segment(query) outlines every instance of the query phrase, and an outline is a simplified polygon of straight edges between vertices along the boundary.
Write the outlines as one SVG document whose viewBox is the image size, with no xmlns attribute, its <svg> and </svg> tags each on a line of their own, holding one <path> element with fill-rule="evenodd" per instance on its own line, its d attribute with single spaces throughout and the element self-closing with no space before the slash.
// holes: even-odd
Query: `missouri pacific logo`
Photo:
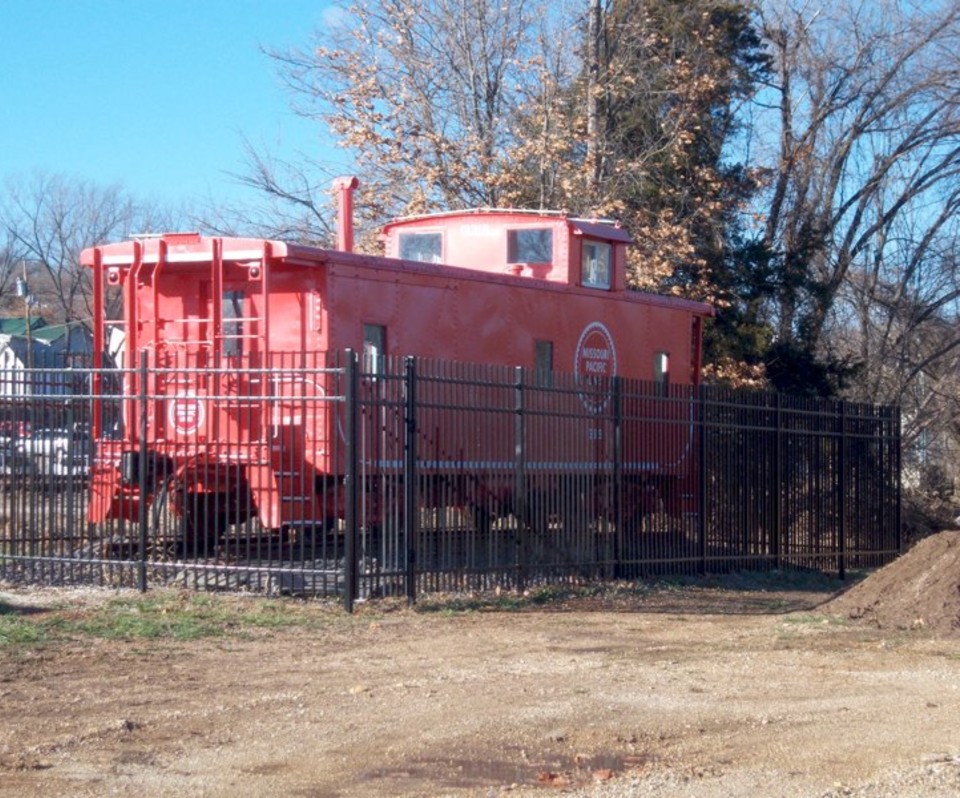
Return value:
<svg viewBox="0 0 960 798">
<path fill-rule="evenodd" d="M 581 401 L 589 412 L 597 414 L 604 410 L 610 398 L 606 389 L 607 381 L 617 373 L 617 360 L 615 344 L 609 331 L 601 322 L 592 322 L 586 326 L 580 336 L 575 350 L 574 371 L 577 381 L 584 389 L 579 395 Z"/>
</svg>

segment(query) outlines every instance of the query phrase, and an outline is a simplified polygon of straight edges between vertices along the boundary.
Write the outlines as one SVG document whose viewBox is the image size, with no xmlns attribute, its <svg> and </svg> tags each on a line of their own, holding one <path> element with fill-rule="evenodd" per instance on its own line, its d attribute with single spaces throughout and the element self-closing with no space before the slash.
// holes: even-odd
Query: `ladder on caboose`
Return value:
<svg viewBox="0 0 960 798">
<path fill-rule="evenodd" d="M 272 523 L 288 526 L 313 524 L 322 513 L 316 492 L 316 469 L 308 460 L 304 424 L 292 424 L 284 406 L 296 401 L 298 391 L 307 392 L 304 370 L 300 371 L 303 388 L 272 378 L 274 355 L 270 340 L 270 305 L 271 277 L 275 262 L 273 242 L 264 239 L 258 259 L 245 241 L 242 253 L 230 250 L 229 239 L 209 238 L 209 251 L 190 264 L 198 270 L 208 269 L 207 298 L 200 301 L 201 313 L 185 318 L 160 318 L 161 283 L 165 274 L 174 279 L 171 263 L 180 269 L 190 261 L 179 255 L 171 262 L 171 248 L 179 244 L 189 246 L 204 242 L 198 233 L 156 235 L 156 246 L 147 247 L 143 240 L 132 241 L 125 280 L 114 263 L 109 274 L 99 247 L 94 251 L 94 396 L 101 396 L 107 326 L 122 327 L 127 355 L 125 395 L 128 442 L 137 445 L 140 434 L 137 396 L 163 396 L 196 390 L 203 383 L 203 394 L 219 404 L 241 403 L 260 419 L 225 435 L 215 427 L 206 448 L 212 453 L 229 450 L 232 442 L 258 460 L 250 465 L 260 471 L 253 486 L 274 509 L 260 514 Z M 245 312 L 224 312 L 225 288 L 237 283 L 238 266 L 246 271 Z M 106 285 L 122 285 L 125 319 L 109 320 L 106 315 Z M 139 353 L 148 354 L 147 366 L 169 370 L 159 383 L 157 373 L 147 374 L 148 385 L 140 386 Z M 146 306 L 155 315 L 144 336 L 141 316 Z M 324 429 L 311 429 L 311 443 L 322 448 Z M 94 413 L 95 435 L 101 437 L 100 413 Z M 225 280 L 228 264 L 233 274 Z"/>
</svg>

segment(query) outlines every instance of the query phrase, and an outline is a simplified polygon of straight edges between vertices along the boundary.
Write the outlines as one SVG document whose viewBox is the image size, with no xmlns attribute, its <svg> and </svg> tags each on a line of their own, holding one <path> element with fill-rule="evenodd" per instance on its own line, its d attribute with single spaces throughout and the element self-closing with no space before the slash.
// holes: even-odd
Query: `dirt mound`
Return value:
<svg viewBox="0 0 960 798">
<path fill-rule="evenodd" d="M 883 629 L 924 629 L 940 634 L 960 635 L 960 531 L 945 531 L 922 539 L 901 557 L 879 570 L 857 585 L 822 607 L 825 612 L 862 620 Z"/>
</svg>

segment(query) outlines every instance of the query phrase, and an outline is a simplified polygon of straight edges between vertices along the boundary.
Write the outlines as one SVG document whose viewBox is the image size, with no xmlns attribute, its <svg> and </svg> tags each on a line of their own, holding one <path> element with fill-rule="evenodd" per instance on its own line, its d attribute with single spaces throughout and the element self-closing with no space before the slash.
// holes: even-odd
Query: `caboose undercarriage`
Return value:
<svg viewBox="0 0 960 798">
<path fill-rule="evenodd" d="M 91 481 L 90 522 L 109 524 L 119 519 L 151 528 L 150 545 L 170 556 L 241 557 L 265 546 L 323 550 L 342 557 L 349 525 L 355 525 L 360 555 L 384 567 L 398 569 L 408 547 L 416 549 L 419 569 L 446 569 L 453 560 L 481 570 L 508 565 L 522 558 L 563 567 L 576 562 L 611 563 L 602 575 L 632 576 L 624 560 L 695 556 L 689 480 L 680 475 L 649 474 L 622 476 L 616 484 L 611 473 L 538 473 L 525 477 L 519 492 L 516 476 L 473 462 L 473 472 L 432 472 L 421 468 L 411 477 L 362 462 L 357 479 L 359 517 L 350 518 L 348 476 L 322 473 L 311 467 L 286 472 L 266 464 L 264 447 L 248 447 L 247 451 L 197 450 L 185 458 L 179 449 L 134 451 L 116 444 L 102 447 Z M 403 542 L 416 535 L 415 547 Z M 515 550 L 522 539 L 525 552 Z"/>
<path fill-rule="evenodd" d="M 342 500 L 337 508 L 338 481 L 301 462 L 296 471 L 270 461 L 270 447 L 253 444 L 224 447 L 197 447 L 195 451 L 185 453 L 182 446 L 134 450 L 116 444 L 102 447 L 91 478 L 91 499 L 88 517 L 94 523 L 120 518 L 136 522 L 147 516 L 156 517 L 161 513 L 171 514 L 177 541 L 186 546 L 214 545 L 230 525 L 242 525 L 255 518 L 262 529 L 276 531 L 298 527 L 328 528 L 334 526 L 336 517 L 343 515 Z"/>
</svg>

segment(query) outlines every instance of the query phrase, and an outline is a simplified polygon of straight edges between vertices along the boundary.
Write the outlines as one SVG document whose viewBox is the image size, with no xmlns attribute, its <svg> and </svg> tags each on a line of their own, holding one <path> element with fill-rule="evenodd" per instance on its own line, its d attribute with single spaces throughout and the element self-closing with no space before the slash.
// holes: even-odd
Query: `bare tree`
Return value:
<svg viewBox="0 0 960 798">
<path fill-rule="evenodd" d="M 953 287 L 935 271 L 949 262 L 934 255 L 956 236 L 956 210 L 960 156 L 960 5 L 955 1 L 920 6 L 893 0 L 842 0 L 829 6 L 804 2 L 771 3 L 764 6 L 764 27 L 775 56 L 777 77 L 762 96 L 772 114 L 757 116 L 754 140 L 772 178 L 760 210 L 765 211 L 764 244 L 777 260 L 778 277 L 773 319 L 780 343 L 839 371 L 855 363 L 848 347 L 835 346 L 851 323 L 859 321 L 862 340 L 859 361 L 867 370 L 875 369 L 876 342 L 865 325 L 864 302 L 897 305 L 923 295 L 935 306 L 949 307 Z M 919 279 L 927 281 L 920 292 L 913 291 Z M 853 313 L 846 298 L 860 307 Z"/>
<path fill-rule="evenodd" d="M 765 90 L 754 128 L 754 143 L 770 174 L 769 190 L 758 210 L 766 213 L 762 239 L 776 266 L 770 319 L 777 334 L 768 368 L 776 384 L 788 390 L 801 384 L 869 401 L 901 405 L 905 465 L 921 486 L 923 474 L 960 475 L 960 260 L 960 3 L 955 0 L 924 4 L 894 0 L 843 0 L 829 5 L 793 0 L 766 0 L 763 27 L 776 59 L 777 78 Z"/>
<path fill-rule="evenodd" d="M 256 235 L 272 239 L 292 241 L 320 246 L 331 246 L 335 236 L 332 222 L 334 211 L 330 185 L 338 171 L 301 153 L 293 161 L 259 151 L 247 141 L 245 147 L 247 171 L 236 176 L 238 182 L 254 190 L 257 200 L 236 205 L 213 205 L 194 216 L 199 227 L 209 232 L 224 235 Z"/>
<path fill-rule="evenodd" d="M 328 124 L 343 146 L 360 154 L 371 201 L 381 210 L 419 210 L 434 206 L 495 205 L 499 197 L 494 175 L 504 167 L 499 158 L 512 136 L 508 125 L 523 88 L 533 85 L 527 67 L 530 25 L 539 9 L 529 0 L 505 4 L 491 0 L 380 0 L 346 7 L 339 23 L 317 35 L 313 49 L 272 54 L 293 93 L 298 112 Z"/>
<path fill-rule="evenodd" d="M 85 247 L 129 236 L 134 233 L 169 229 L 168 225 L 160 221 L 159 213 L 139 205 L 123 190 L 116 186 L 102 188 L 86 182 L 58 175 L 36 174 L 28 179 L 8 181 L 0 209 L 0 220 L 8 237 L 8 257 L 25 266 L 29 273 L 32 290 L 48 320 L 89 325 L 92 315 L 92 305 L 89 275 L 79 262 L 80 251 Z M 4 294 L 9 293 L 9 283 L 3 283 Z"/>
<path fill-rule="evenodd" d="M 566 125 L 569 96 L 563 93 L 576 77 L 579 61 L 571 45 L 570 28 L 583 22 L 582 0 L 522 0 L 507 4 L 490 0 L 379 0 L 343 5 L 335 22 L 315 35 L 310 48 L 270 53 L 290 90 L 295 111 L 330 128 L 343 150 L 353 154 L 362 177 L 358 211 L 360 228 L 372 229 L 388 217 L 441 209 L 482 206 L 506 206 L 518 202 L 548 205 L 556 199 L 560 129 L 568 152 L 572 141 Z M 330 171 L 317 163 L 293 166 L 251 151 L 246 181 L 271 198 L 275 212 L 284 204 L 297 224 L 283 218 L 278 227 L 294 230 L 300 222 L 308 224 L 310 237 L 321 240 L 329 235 L 327 195 L 318 190 L 329 185 Z M 540 108 L 535 121 L 529 111 Z"/>
<path fill-rule="evenodd" d="M 17 310 L 22 310 L 22 300 L 14 300 L 15 294 L 15 281 L 18 276 L 18 265 L 22 268 L 22 264 L 18 257 L 18 251 L 8 230 L 3 230 L 4 242 L 0 249 L 0 311 L 8 314 Z"/>
</svg>

